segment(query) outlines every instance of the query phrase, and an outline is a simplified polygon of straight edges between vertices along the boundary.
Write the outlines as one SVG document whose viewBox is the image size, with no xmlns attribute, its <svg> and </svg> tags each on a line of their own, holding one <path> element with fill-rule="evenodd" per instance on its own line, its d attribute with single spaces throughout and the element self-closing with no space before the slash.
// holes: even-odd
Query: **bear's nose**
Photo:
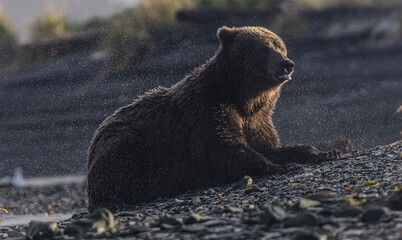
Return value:
<svg viewBox="0 0 402 240">
<path fill-rule="evenodd" d="M 293 61 L 289 60 L 283 60 L 280 64 L 282 68 L 286 70 L 288 74 L 289 73 L 292 72 L 294 68 L 294 64 Z"/>
</svg>

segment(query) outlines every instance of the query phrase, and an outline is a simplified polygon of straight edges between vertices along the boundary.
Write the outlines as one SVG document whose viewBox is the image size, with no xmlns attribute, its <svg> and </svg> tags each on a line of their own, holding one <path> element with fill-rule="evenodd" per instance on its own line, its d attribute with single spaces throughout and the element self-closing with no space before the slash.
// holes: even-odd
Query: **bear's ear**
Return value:
<svg viewBox="0 0 402 240">
<path fill-rule="evenodd" d="M 233 26 L 233 28 L 229 28 L 229 27 L 224 26 L 220 28 L 219 28 L 217 32 L 218 39 L 219 39 L 222 46 L 226 47 L 230 45 L 234 40 L 238 32 Z"/>
</svg>

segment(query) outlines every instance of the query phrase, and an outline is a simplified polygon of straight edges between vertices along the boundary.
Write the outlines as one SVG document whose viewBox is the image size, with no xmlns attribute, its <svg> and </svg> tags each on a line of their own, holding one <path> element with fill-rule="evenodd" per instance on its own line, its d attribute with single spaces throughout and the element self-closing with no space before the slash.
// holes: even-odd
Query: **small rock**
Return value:
<svg viewBox="0 0 402 240">
<path fill-rule="evenodd" d="M 294 217 L 286 219 L 283 221 L 285 227 L 291 227 L 310 226 L 318 226 L 321 221 L 321 220 L 316 214 L 309 212 L 305 212 L 299 214 Z"/>
<path fill-rule="evenodd" d="M 206 227 L 200 224 L 193 224 L 195 225 L 185 226 L 180 230 L 184 232 L 194 233 L 198 232 L 203 231 L 207 228 Z"/>
<path fill-rule="evenodd" d="M 65 234 L 70 235 L 81 234 L 86 232 L 93 231 L 99 233 L 101 233 L 110 229 L 114 227 L 114 219 L 112 214 L 108 209 L 104 208 L 97 210 L 90 214 L 87 218 L 83 219 L 80 219 L 68 225 L 64 232 Z"/>
<path fill-rule="evenodd" d="M 179 226 L 183 225 L 183 220 L 180 218 L 176 218 L 164 216 L 161 216 L 159 220 L 161 224 L 166 224 L 174 226 Z"/>
<path fill-rule="evenodd" d="M 121 217 L 134 217 L 135 215 L 135 213 L 131 212 L 121 212 L 117 214 L 114 216 Z"/>
<path fill-rule="evenodd" d="M 228 239 L 232 240 L 237 239 L 239 239 L 238 233 L 234 233 L 230 232 L 228 233 L 222 233 L 220 234 L 214 233 L 207 235 L 204 236 L 203 239 L 208 240 L 215 240 Z"/>
<path fill-rule="evenodd" d="M 210 188 L 206 191 L 204 191 L 205 194 L 210 195 L 215 195 L 216 193 L 216 191 L 214 189 Z"/>
<path fill-rule="evenodd" d="M 55 222 L 47 222 L 35 221 L 31 221 L 26 231 L 26 238 L 29 239 L 36 240 L 48 238 L 52 238 L 52 237 L 56 236 L 58 229 L 57 223 Z"/>
<path fill-rule="evenodd" d="M 211 212 L 216 214 L 220 214 L 223 213 L 224 209 L 224 207 L 222 206 L 212 206 L 211 208 Z"/>
<path fill-rule="evenodd" d="M 369 209 L 364 212 L 361 218 L 363 222 L 368 222 L 372 223 L 379 222 L 386 222 L 390 220 L 391 219 L 390 210 L 386 207 L 377 207 L 375 208 Z"/>
<path fill-rule="evenodd" d="M 391 209 L 396 210 L 402 210 L 402 188 L 400 189 L 391 195 L 387 203 L 387 204 Z"/>
<path fill-rule="evenodd" d="M 331 190 L 331 191 L 326 188 L 325 191 L 323 191 L 315 193 L 310 194 L 304 197 L 311 200 L 313 200 L 323 202 L 323 201 L 327 201 L 336 197 L 335 193 L 335 190 Z"/>
<path fill-rule="evenodd" d="M 191 201 L 192 204 L 195 205 L 202 203 L 201 202 L 200 197 L 198 196 L 196 197 L 194 197 Z"/>
<path fill-rule="evenodd" d="M 122 231 L 118 234 L 122 237 L 130 236 L 135 235 L 139 233 L 150 231 L 148 230 L 150 229 L 145 226 L 130 226 L 128 230 L 124 231 Z"/>
<path fill-rule="evenodd" d="M 259 224 L 260 222 L 260 218 L 258 217 L 252 217 L 248 216 L 250 217 L 246 217 L 243 219 L 243 223 L 248 225 L 252 225 Z"/>
<path fill-rule="evenodd" d="M 245 176 L 235 184 L 234 188 L 238 188 L 251 187 L 253 183 L 253 181 L 251 177 L 249 176 Z"/>
<path fill-rule="evenodd" d="M 224 210 L 224 212 L 228 212 L 237 213 L 242 211 L 242 209 L 235 207 L 227 206 L 229 207 L 225 207 Z"/>
<path fill-rule="evenodd" d="M 185 219 L 184 223 L 187 224 L 192 224 L 201 222 L 203 219 L 204 218 L 200 215 L 193 213 L 189 216 L 189 217 Z"/>
<path fill-rule="evenodd" d="M 224 221 L 218 220 L 212 220 L 205 222 L 202 224 L 206 227 L 213 227 L 221 225 L 224 225 L 225 223 Z"/>
<path fill-rule="evenodd" d="M 329 216 L 333 215 L 333 212 L 330 210 L 326 208 L 321 208 L 323 209 L 318 210 L 316 213 L 320 215 L 325 217 L 329 217 Z"/>
<path fill-rule="evenodd" d="M 159 226 L 164 230 L 174 230 L 179 228 L 181 226 L 177 225 L 172 225 L 163 223 Z"/>
<path fill-rule="evenodd" d="M 362 213 L 362 210 L 360 208 L 354 207 L 346 207 L 348 208 L 336 210 L 333 212 L 334 216 L 339 217 L 356 217 Z"/>
<path fill-rule="evenodd" d="M 304 232 L 300 232 L 296 234 L 296 236 L 292 239 L 297 240 L 324 240 L 328 238 L 324 235 L 324 236 L 314 233 Z"/>
<path fill-rule="evenodd" d="M 311 207 L 315 207 L 321 205 L 321 202 L 315 200 L 305 199 L 307 198 L 302 198 L 294 205 L 300 209 L 305 209 Z"/>
<path fill-rule="evenodd" d="M 260 224 L 269 225 L 271 225 L 280 222 L 286 218 L 286 213 L 281 207 L 275 206 L 268 206 L 260 216 Z"/>
</svg>

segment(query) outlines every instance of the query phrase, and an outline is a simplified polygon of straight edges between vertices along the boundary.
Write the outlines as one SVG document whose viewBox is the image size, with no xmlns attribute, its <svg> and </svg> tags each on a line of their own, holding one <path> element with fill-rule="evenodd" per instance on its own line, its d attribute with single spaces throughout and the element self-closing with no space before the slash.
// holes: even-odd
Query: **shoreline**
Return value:
<svg viewBox="0 0 402 240">
<path fill-rule="evenodd" d="M 71 175 L 69 176 L 62 176 L 44 177 L 40 177 L 30 178 L 24 179 L 24 185 L 22 185 L 28 187 L 32 187 L 36 186 L 39 187 L 56 185 L 65 184 L 77 184 L 84 183 L 87 176 L 83 175 Z"/>
</svg>

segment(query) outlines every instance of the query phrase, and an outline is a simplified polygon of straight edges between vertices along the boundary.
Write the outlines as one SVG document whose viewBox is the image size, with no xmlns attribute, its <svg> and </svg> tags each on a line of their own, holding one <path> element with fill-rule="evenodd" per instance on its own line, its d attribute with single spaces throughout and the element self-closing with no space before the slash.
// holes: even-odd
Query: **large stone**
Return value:
<svg viewBox="0 0 402 240">
<path fill-rule="evenodd" d="M 315 207 L 321 205 L 321 202 L 314 200 L 303 198 L 302 198 L 296 203 L 296 207 L 297 207 L 301 209 L 305 209 L 311 207 Z"/>
<path fill-rule="evenodd" d="M 390 210 L 386 207 L 377 207 L 375 208 L 369 209 L 367 210 L 363 213 L 361 218 L 363 222 L 375 223 L 380 222 L 386 222 L 390 220 L 391 219 Z"/>
<path fill-rule="evenodd" d="M 298 232 L 293 239 L 294 240 L 325 240 L 327 239 L 326 235 L 321 235 L 314 233 L 307 232 L 301 231 L 302 232 Z"/>
<path fill-rule="evenodd" d="M 321 219 L 316 214 L 309 212 L 305 212 L 299 214 L 294 217 L 286 219 L 283 221 L 285 227 L 291 227 L 310 226 L 316 226 L 320 224 L 321 223 Z"/>
<path fill-rule="evenodd" d="M 388 206 L 392 209 L 401 211 L 402 209 L 402 188 L 392 194 L 388 201 Z"/>
<path fill-rule="evenodd" d="M 57 223 L 55 222 L 47 222 L 35 221 L 31 221 L 26 231 L 26 238 L 29 239 L 35 240 L 51 238 L 55 236 L 56 236 L 58 229 Z"/>
<path fill-rule="evenodd" d="M 185 227 L 181 228 L 181 231 L 185 232 L 194 233 L 195 233 L 206 230 L 206 227 L 200 224 L 195 224 L 188 226 L 183 226 Z"/>
<path fill-rule="evenodd" d="M 270 225 L 283 221 L 286 217 L 286 212 L 281 208 L 277 206 L 268 206 L 260 216 L 260 224 L 269 225 Z"/>
<path fill-rule="evenodd" d="M 237 213 L 242 211 L 242 209 L 240 208 L 229 206 L 228 206 L 224 208 L 224 212 L 226 212 Z"/>
<path fill-rule="evenodd" d="M 64 233 L 68 235 L 83 234 L 81 233 L 90 232 L 94 232 L 101 233 L 106 231 L 114 227 L 114 219 L 112 213 L 107 209 L 103 208 L 95 211 L 88 216 L 88 217 L 84 219 L 80 219 L 74 222 L 67 226 Z"/>
<path fill-rule="evenodd" d="M 136 235 L 140 233 L 146 232 L 150 230 L 151 229 L 145 226 L 139 226 L 133 225 L 129 227 L 128 230 L 121 231 L 120 233 L 119 233 L 121 237 L 124 237 Z"/>
<path fill-rule="evenodd" d="M 251 187 L 253 183 L 253 179 L 249 176 L 245 176 L 241 179 L 235 184 L 234 188 L 238 188 Z"/>
<path fill-rule="evenodd" d="M 161 216 L 159 219 L 159 220 L 161 224 L 165 224 L 173 226 L 179 226 L 183 225 L 183 220 L 180 218 L 176 218 L 165 216 Z"/>
<path fill-rule="evenodd" d="M 360 208 L 356 207 L 347 207 L 343 209 L 338 209 L 333 212 L 334 216 L 339 217 L 356 217 L 362 213 L 362 210 Z"/>
<path fill-rule="evenodd" d="M 200 215 L 195 213 L 192 213 L 191 215 L 184 219 L 184 223 L 187 224 L 192 224 L 201 222 L 203 219 L 204 218 Z"/>
<path fill-rule="evenodd" d="M 196 205 L 201 203 L 201 200 L 199 196 L 194 197 L 191 201 L 191 204 Z"/>
</svg>

